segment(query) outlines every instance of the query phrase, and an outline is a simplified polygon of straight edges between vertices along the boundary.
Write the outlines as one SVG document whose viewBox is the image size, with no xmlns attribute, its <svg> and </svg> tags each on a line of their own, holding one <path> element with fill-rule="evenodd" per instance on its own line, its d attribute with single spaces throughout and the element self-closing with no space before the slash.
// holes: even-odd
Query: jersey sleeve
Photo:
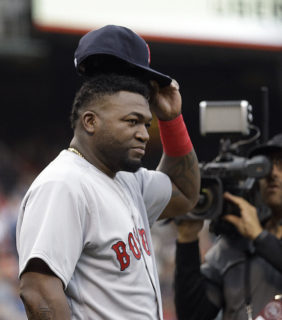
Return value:
<svg viewBox="0 0 282 320">
<path fill-rule="evenodd" d="M 141 188 L 141 190 L 148 216 L 149 223 L 151 227 L 161 214 L 165 208 L 171 198 L 172 186 L 170 179 L 167 175 L 159 171 L 148 170 L 143 168 L 138 171 L 137 175 Z"/>
<path fill-rule="evenodd" d="M 83 242 L 85 227 L 87 224 L 83 201 L 77 193 L 73 192 L 72 188 L 65 183 L 61 182 L 48 182 L 37 187 L 28 193 L 22 204 L 22 214 L 18 222 L 17 229 L 17 246 L 19 254 L 19 276 L 23 273 L 29 261 L 33 258 L 38 258 L 43 260 L 49 267 L 62 281 L 65 288 L 70 280 L 74 271 L 77 262 L 83 248 Z"/>
</svg>

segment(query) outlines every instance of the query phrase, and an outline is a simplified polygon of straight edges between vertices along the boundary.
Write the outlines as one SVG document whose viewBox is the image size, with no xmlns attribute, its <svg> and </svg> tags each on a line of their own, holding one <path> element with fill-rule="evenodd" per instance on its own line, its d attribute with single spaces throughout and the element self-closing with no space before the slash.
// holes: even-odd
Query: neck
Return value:
<svg viewBox="0 0 282 320">
<path fill-rule="evenodd" d="M 282 207 L 278 206 L 280 207 L 273 207 L 271 208 L 272 216 L 271 220 L 275 223 L 277 223 L 282 220 Z"/>
<path fill-rule="evenodd" d="M 69 148 L 74 148 L 77 152 L 81 154 L 81 156 L 93 165 L 98 169 L 111 178 L 115 178 L 116 172 L 111 171 L 95 154 L 87 145 L 86 143 L 82 143 L 75 137 L 71 140 Z"/>
<path fill-rule="evenodd" d="M 281 228 L 282 228 L 281 224 L 282 220 L 282 208 L 271 208 L 271 216 L 269 220 L 266 224 L 266 226 L 265 226 L 268 231 L 276 235 L 282 231 Z"/>
</svg>

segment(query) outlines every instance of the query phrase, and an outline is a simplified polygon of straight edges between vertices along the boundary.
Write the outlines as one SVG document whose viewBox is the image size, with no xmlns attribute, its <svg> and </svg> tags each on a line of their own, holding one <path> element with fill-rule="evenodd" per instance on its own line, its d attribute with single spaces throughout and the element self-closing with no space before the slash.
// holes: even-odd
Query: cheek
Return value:
<svg viewBox="0 0 282 320">
<path fill-rule="evenodd" d="M 111 121 L 105 121 L 98 126 L 96 133 L 96 142 L 97 146 L 101 149 L 102 147 L 106 149 L 111 148 L 117 152 L 123 152 L 131 143 L 131 141 L 134 137 L 134 130 L 123 122 Z"/>
<path fill-rule="evenodd" d="M 262 196 L 263 197 L 265 193 L 266 185 L 266 181 L 267 180 L 263 179 L 259 181 L 260 192 Z"/>
<path fill-rule="evenodd" d="M 118 156 L 119 152 L 123 152 L 123 150 L 126 146 L 126 141 L 125 143 L 124 138 L 122 132 L 116 133 L 113 131 L 102 130 L 104 131 L 100 133 L 98 137 L 97 135 L 97 145 L 100 149 L 105 151 L 106 152 L 116 153 L 116 156 Z"/>
<path fill-rule="evenodd" d="M 260 181 L 259 179 L 259 185 L 260 189 L 263 189 L 264 188 L 266 183 L 265 179 L 261 179 Z"/>
</svg>

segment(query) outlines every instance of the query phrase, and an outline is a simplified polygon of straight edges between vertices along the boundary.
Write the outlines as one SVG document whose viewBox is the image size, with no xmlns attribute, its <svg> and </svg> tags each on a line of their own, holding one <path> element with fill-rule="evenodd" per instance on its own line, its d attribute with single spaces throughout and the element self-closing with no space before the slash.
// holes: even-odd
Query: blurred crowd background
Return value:
<svg viewBox="0 0 282 320">
<path fill-rule="evenodd" d="M 18 296 L 17 259 L 15 240 L 16 223 L 19 206 L 23 196 L 36 175 L 63 149 L 67 147 L 71 136 L 71 132 L 68 119 L 73 97 L 82 81 L 75 72 L 73 64 L 73 54 L 81 34 L 39 30 L 32 24 L 32 2 L 28 0 L 0 0 L 0 104 L 1 108 L 0 123 L 0 320 L 19 320 L 26 319 L 23 306 Z M 228 46 L 208 43 L 172 41 L 168 40 L 147 39 L 151 49 L 152 67 L 170 75 L 179 82 L 183 100 L 183 114 L 200 161 L 209 161 L 217 155 L 219 144 L 218 137 L 202 137 L 199 132 L 199 101 L 204 100 L 248 100 L 253 106 L 254 122 L 261 128 L 265 119 L 262 110 L 262 87 L 268 88 L 269 121 L 268 126 L 270 137 L 282 130 L 282 48 L 257 48 Z M 175 241 L 176 236 L 174 223 L 158 222 L 152 230 L 163 296 L 165 320 L 176 320 L 173 299 L 173 284 Z M 161 152 L 157 126 L 154 121 L 151 131 L 151 140 L 144 163 L 149 168 L 154 168 L 158 162 Z M 208 234 L 208 221 L 201 235 L 201 249 L 203 255 L 213 242 L 213 236 Z M 279 13 L 279 22 L 282 23 L 282 0 L 273 0 Z"/>
</svg>

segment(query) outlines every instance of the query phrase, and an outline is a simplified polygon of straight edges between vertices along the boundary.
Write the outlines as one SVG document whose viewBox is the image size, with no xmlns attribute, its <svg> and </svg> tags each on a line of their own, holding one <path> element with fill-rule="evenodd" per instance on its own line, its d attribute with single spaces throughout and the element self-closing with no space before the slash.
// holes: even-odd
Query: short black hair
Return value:
<svg viewBox="0 0 282 320">
<path fill-rule="evenodd" d="M 70 116 L 70 120 L 72 129 L 74 129 L 76 125 L 76 122 L 79 117 L 79 110 L 84 107 L 88 107 L 89 103 L 96 99 L 100 99 L 106 95 L 111 95 L 116 93 L 120 91 L 127 91 L 140 94 L 149 100 L 150 96 L 151 89 L 149 81 L 129 75 L 124 75 L 113 73 L 102 73 L 92 77 L 88 79 L 83 83 L 81 87 L 77 92 L 74 99 Z"/>
</svg>

